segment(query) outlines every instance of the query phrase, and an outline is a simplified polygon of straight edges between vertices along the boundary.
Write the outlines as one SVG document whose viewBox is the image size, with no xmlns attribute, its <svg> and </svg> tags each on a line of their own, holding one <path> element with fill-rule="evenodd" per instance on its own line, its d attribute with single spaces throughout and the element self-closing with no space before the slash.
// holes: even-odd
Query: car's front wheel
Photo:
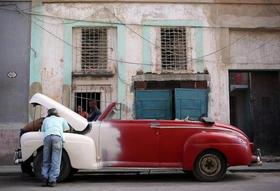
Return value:
<svg viewBox="0 0 280 191">
<path fill-rule="evenodd" d="M 226 172 L 227 168 L 226 160 L 222 154 L 218 152 L 213 150 L 209 150 L 202 153 L 198 156 L 195 162 L 195 166 L 193 172 L 194 176 L 200 181 L 206 181 L 208 182 L 217 181 L 223 178 Z"/>
<path fill-rule="evenodd" d="M 63 150 L 62 157 L 61 161 L 60 174 L 57 181 L 60 182 L 64 181 L 65 180 L 70 176 L 71 172 L 71 167 L 70 160 L 67 153 Z M 37 178 L 41 179 L 43 178 L 41 174 L 42 165 L 43 157 L 43 151 L 41 150 L 40 152 L 39 150 L 33 161 L 34 169 L 34 173 Z"/>
<path fill-rule="evenodd" d="M 30 176 L 34 176 L 33 168 L 31 164 L 32 160 L 31 161 L 29 160 L 26 161 L 21 164 L 21 170 L 23 174 L 26 174 Z"/>
</svg>

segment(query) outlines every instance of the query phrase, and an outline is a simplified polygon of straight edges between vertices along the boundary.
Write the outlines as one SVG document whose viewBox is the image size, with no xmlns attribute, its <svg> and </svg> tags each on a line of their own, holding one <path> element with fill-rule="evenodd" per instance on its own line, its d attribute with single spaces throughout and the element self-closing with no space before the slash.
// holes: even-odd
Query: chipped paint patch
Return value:
<svg viewBox="0 0 280 191">
<path fill-rule="evenodd" d="M 92 126 L 93 130 L 87 135 L 93 138 L 97 147 L 97 156 L 102 165 L 104 161 L 118 161 L 118 156 L 120 155 L 121 151 L 120 137 L 121 135 L 118 129 L 112 127 L 110 123 L 96 121 L 98 122 L 92 122 Z"/>
</svg>

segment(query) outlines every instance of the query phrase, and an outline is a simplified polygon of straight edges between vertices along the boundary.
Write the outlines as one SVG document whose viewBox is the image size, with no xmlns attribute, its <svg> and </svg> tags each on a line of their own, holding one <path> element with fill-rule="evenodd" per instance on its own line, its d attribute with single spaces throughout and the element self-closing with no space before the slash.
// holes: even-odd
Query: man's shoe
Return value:
<svg viewBox="0 0 280 191">
<path fill-rule="evenodd" d="M 50 187 L 55 187 L 56 186 L 56 182 L 49 182 L 48 185 Z"/>
</svg>

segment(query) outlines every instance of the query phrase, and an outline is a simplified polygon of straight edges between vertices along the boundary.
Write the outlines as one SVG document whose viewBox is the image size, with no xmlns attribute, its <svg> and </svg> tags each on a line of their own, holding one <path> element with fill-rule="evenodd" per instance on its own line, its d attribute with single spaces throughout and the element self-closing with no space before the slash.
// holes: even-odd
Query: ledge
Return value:
<svg viewBox="0 0 280 191">
<path fill-rule="evenodd" d="M 209 74 L 140 74 L 142 75 L 137 75 L 133 77 L 132 76 L 132 80 L 135 82 L 140 81 L 209 81 Z"/>
<path fill-rule="evenodd" d="M 78 77 L 112 77 L 114 76 L 114 72 L 110 70 L 99 70 L 97 71 L 91 71 L 85 72 L 87 71 L 82 72 L 84 71 L 76 72 L 72 72 L 72 76 L 73 78 Z"/>
<path fill-rule="evenodd" d="M 279 1 L 280 0 L 272 0 L 265 2 L 267 1 L 261 0 L 77 0 L 44 0 L 41 2 L 46 3 L 92 3 L 183 3 L 202 4 L 265 4 L 263 5 L 280 4 Z"/>
</svg>

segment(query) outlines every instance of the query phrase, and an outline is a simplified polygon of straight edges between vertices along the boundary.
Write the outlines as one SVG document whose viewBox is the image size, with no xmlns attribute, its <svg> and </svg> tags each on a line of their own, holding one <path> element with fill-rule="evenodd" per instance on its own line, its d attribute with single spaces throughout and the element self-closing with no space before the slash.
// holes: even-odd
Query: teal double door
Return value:
<svg viewBox="0 0 280 191">
<path fill-rule="evenodd" d="M 187 117 L 191 117 L 193 119 L 199 119 L 199 117 L 203 115 L 207 115 L 208 95 L 208 90 L 204 89 L 195 89 L 177 88 L 173 90 L 136 90 L 135 97 L 135 107 L 136 119 L 183 119 Z"/>
</svg>

